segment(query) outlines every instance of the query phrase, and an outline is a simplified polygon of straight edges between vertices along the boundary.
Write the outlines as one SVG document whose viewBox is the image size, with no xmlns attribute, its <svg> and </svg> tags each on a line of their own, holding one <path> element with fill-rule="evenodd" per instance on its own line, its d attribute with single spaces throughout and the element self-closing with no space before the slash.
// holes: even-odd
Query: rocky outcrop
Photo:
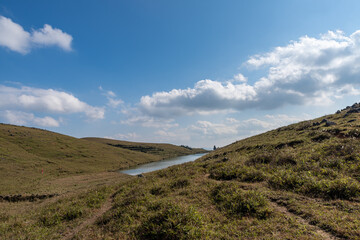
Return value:
<svg viewBox="0 0 360 240">
<path fill-rule="evenodd" d="M 326 127 L 336 125 L 336 123 L 331 121 L 327 119 L 323 119 L 320 123 L 320 124 L 325 123 L 325 125 Z"/>
<path fill-rule="evenodd" d="M 360 113 L 360 103 L 356 103 L 351 106 L 347 106 L 347 107 L 341 110 L 339 110 L 335 113 L 338 114 L 339 114 L 345 111 L 346 112 L 344 116 L 345 117 L 346 117 L 353 113 Z"/>
</svg>

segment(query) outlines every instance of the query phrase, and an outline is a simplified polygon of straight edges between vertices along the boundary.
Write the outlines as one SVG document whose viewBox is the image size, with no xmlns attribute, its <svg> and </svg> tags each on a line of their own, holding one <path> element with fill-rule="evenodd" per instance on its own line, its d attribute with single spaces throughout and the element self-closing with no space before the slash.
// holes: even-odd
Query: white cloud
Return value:
<svg viewBox="0 0 360 240">
<path fill-rule="evenodd" d="M 47 116 L 42 118 L 34 116 L 34 115 L 35 114 L 18 111 L 14 111 L 6 110 L 7 111 L 0 112 L 0 115 L 4 120 L 7 123 L 18 125 L 34 125 L 44 127 L 59 127 L 60 124 L 59 121 L 54 119 L 54 118 Z"/>
<path fill-rule="evenodd" d="M 238 125 L 236 124 L 230 124 L 214 123 L 207 121 L 197 121 L 197 123 L 196 124 L 191 126 L 190 129 L 192 130 L 197 131 L 205 135 L 234 135 L 238 133 L 237 129 Z"/>
<path fill-rule="evenodd" d="M 107 91 L 107 95 L 110 97 L 116 97 L 116 94 L 115 93 L 111 91 Z"/>
<path fill-rule="evenodd" d="M 237 123 L 240 121 L 234 118 L 226 118 L 226 121 L 229 123 Z"/>
<path fill-rule="evenodd" d="M 11 50 L 19 52 L 25 55 L 28 51 L 30 42 L 30 33 L 26 32 L 21 26 L 11 21 L 11 19 L 0 16 L 0 45 L 8 48 Z"/>
<path fill-rule="evenodd" d="M 360 95 L 360 29 L 349 36 L 340 31 L 326 33 L 317 38 L 313 38 L 306 36 L 302 37 L 297 41 L 292 41 L 287 46 L 278 47 L 267 53 L 250 57 L 246 65 L 253 69 L 264 68 L 268 74 L 250 85 L 245 77 L 241 74 L 235 76 L 234 81 L 222 82 L 207 80 L 202 80 L 196 83 L 194 88 L 182 89 L 174 89 L 168 92 L 157 92 L 149 96 L 143 96 L 140 101 L 139 108 L 143 113 L 157 117 L 172 117 L 182 115 L 209 113 L 225 110 L 234 110 L 239 111 L 252 108 L 261 109 L 272 109 L 287 105 L 330 105 L 334 99 L 349 95 Z"/>
<path fill-rule="evenodd" d="M 190 132 L 194 132 L 194 131 L 206 136 L 219 136 L 223 137 L 228 136 L 237 136 L 240 132 L 243 135 L 248 136 L 253 135 L 254 132 L 258 133 L 277 128 L 286 125 L 308 119 L 311 117 L 305 114 L 298 116 L 291 116 L 284 114 L 279 114 L 277 115 L 266 115 L 261 118 L 253 118 L 241 121 L 233 118 L 226 118 L 222 123 L 216 123 L 208 121 L 197 121 L 196 124 L 190 126 L 189 129 Z"/>
<path fill-rule="evenodd" d="M 113 108 L 117 108 L 119 105 L 123 103 L 124 102 L 120 99 L 108 98 L 108 103 L 107 105 Z"/>
<path fill-rule="evenodd" d="M 153 117 L 145 116 L 133 116 L 135 117 L 130 117 L 129 119 L 121 121 L 122 124 L 131 125 L 139 125 L 143 127 L 156 128 L 161 128 L 165 130 L 169 129 L 170 128 L 177 127 L 180 125 L 176 123 L 175 123 L 173 119 L 158 119 Z"/>
<path fill-rule="evenodd" d="M 159 130 L 154 133 L 154 134 L 162 137 L 171 138 L 176 138 L 179 136 L 176 133 L 168 131 L 163 130 Z"/>
<path fill-rule="evenodd" d="M 265 118 L 261 119 L 254 118 L 248 119 L 242 122 L 242 123 L 238 126 L 244 130 L 249 129 L 255 129 L 263 131 L 268 130 L 274 129 L 282 126 L 298 122 L 309 119 L 312 117 L 309 115 L 305 114 L 298 116 L 291 116 L 284 114 L 279 114 L 277 115 L 266 115 Z"/>
<path fill-rule="evenodd" d="M 51 113 L 60 114 L 83 113 L 90 119 L 104 119 L 104 109 L 100 107 L 95 107 L 91 106 L 86 103 L 81 101 L 71 94 L 64 92 L 51 89 L 45 89 L 26 87 L 25 86 L 18 88 L 4 86 L 0 85 L 0 110 L 11 110 L 29 112 Z"/>
<path fill-rule="evenodd" d="M 120 133 L 113 135 L 115 136 L 108 137 L 108 136 L 103 138 L 106 138 L 112 139 L 125 140 L 129 140 L 134 141 L 140 138 L 139 137 L 135 132 L 131 132 L 133 133 L 128 133 L 124 134 Z"/>
<path fill-rule="evenodd" d="M 38 47 L 57 46 L 66 51 L 71 51 L 72 36 L 66 33 L 59 29 L 53 27 L 47 24 L 44 25 L 44 27 L 36 30 L 32 30 L 31 33 L 24 30 L 22 26 L 14 22 L 10 19 L 0 15 L 0 46 L 6 47 L 13 51 L 20 52 L 18 53 L 26 54 L 30 52 L 31 48 Z"/>
<path fill-rule="evenodd" d="M 216 81 L 208 80 L 202 80 L 197 82 L 194 88 L 192 89 L 179 90 L 175 89 L 169 92 L 159 92 L 155 93 L 151 96 L 145 96 L 141 98 L 139 106 L 142 111 L 147 114 L 162 117 L 166 117 L 187 114 L 197 112 L 201 112 L 205 113 L 217 110 L 230 109 L 238 109 L 247 107 L 243 105 L 256 100 L 256 93 L 253 87 L 246 84 L 234 84 L 230 82 L 224 84 Z"/>
<path fill-rule="evenodd" d="M 31 42 L 37 45 L 42 46 L 57 46 L 61 48 L 66 51 L 72 51 L 71 44 L 73 37 L 59 29 L 53 28 L 49 25 L 45 23 L 44 27 L 38 30 L 33 30 L 31 38 Z"/>
<path fill-rule="evenodd" d="M 116 97 L 117 95 L 112 91 L 106 91 L 100 86 L 99 85 L 99 90 L 101 91 L 104 96 L 106 96 L 106 97 L 108 101 L 107 105 L 112 108 L 116 108 L 120 105 L 124 103 L 121 99 L 117 99 Z"/>
<path fill-rule="evenodd" d="M 234 81 L 241 82 L 247 82 L 248 78 L 243 75 L 243 74 L 240 73 L 234 76 Z"/>
</svg>

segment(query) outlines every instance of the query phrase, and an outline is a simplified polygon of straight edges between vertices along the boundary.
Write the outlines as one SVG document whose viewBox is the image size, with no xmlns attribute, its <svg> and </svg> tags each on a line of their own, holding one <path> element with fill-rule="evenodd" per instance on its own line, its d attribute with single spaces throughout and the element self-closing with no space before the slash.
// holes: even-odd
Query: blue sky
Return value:
<svg viewBox="0 0 360 240">
<path fill-rule="evenodd" d="M 77 137 L 96 136 L 134 141 L 165 142 L 203 147 L 222 146 L 237 140 L 287 124 L 328 114 L 359 101 L 360 51 L 359 15 L 360 3 L 356 1 L 310 1 L 304 0 L 250 1 L 216 1 L 210 0 L 186 1 L 150 0 L 117 1 L 113 0 L 95 1 L 38 1 L 2 0 L 0 4 L 0 122 L 43 128 Z"/>
</svg>

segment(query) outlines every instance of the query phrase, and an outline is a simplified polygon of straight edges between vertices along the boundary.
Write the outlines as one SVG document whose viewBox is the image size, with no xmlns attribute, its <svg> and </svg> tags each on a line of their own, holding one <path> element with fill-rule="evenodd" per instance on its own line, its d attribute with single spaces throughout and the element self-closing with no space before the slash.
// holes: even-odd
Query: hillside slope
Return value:
<svg viewBox="0 0 360 240">
<path fill-rule="evenodd" d="M 95 141 L 90 141 L 67 136 L 52 132 L 39 129 L 4 124 L 0 124 L 0 183 L 0 194 L 17 193 L 24 193 L 24 189 L 30 191 L 42 181 L 72 175 L 110 171 L 131 167 L 139 164 L 161 160 L 164 156 L 157 154 L 136 151 L 129 149 L 115 147 Z M 181 155 L 191 153 L 191 151 L 180 152 L 185 148 L 168 144 L 168 154 Z M 146 144 L 151 148 L 157 148 L 159 144 Z"/>
<path fill-rule="evenodd" d="M 220 239 L 360 239 L 360 104 L 356 104 L 335 114 L 287 126 L 236 142 L 212 152 L 195 161 L 146 174 L 143 178 L 127 176 L 118 184 L 68 197 L 61 197 L 56 201 L 44 201 L 40 204 L 32 205 L 30 210 L 14 210 L 14 213 L 0 209 L 0 238 L 15 239 L 25 236 L 30 239 Z M 1 202 L 3 209 L 13 208 L 22 209 L 22 205 Z"/>
<path fill-rule="evenodd" d="M 126 149 L 139 152 L 147 153 L 159 156 L 165 159 L 171 158 L 179 156 L 200 153 L 205 153 L 209 151 L 199 148 L 192 148 L 185 146 L 178 146 L 170 144 L 158 143 L 149 143 L 133 142 L 116 140 L 101 138 L 83 138 L 83 139 L 96 142 L 123 149 Z"/>
<path fill-rule="evenodd" d="M 228 146 L 216 150 L 194 162 L 147 174 L 145 179 L 135 179 L 124 186 L 120 186 L 114 198 L 114 206 L 92 225 L 90 232 L 79 233 L 79 238 L 90 238 L 97 236 L 126 239 L 360 239 L 360 104 L 356 104 L 337 113 L 284 127 L 236 142 Z"/>
</svg>

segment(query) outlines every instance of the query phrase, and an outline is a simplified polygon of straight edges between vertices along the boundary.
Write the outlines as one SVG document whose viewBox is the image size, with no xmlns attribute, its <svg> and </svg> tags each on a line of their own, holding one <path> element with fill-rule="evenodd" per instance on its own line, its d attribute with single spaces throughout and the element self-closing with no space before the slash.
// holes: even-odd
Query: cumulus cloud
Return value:
<svg viewBox="0 0 360 240">
<path fill-rule="evenodd" d="M 298 105 L 313 104 L 322 105 L 331 104 L 334 98 L 340 98 L 347 95 L 360 95 L 359 85 L 360 81 L 360 29 L 349 36 L 340 31 L 331 31 L 316 38 L 305 36 L 284 46 L 278 47 L 267 53 L 250 57 L 245 65 L 254 70 L 265 69 L 267 74 L 251 84 L 246 77 L 241 74 L 235 76 L 233 81 L 223 82 L 204 80 L 197 82 L 193 88 L 183 89 L 175 89 L 168 92 L 157 92 L 149 96 L 142 96 L 139 105 L 140 110 L 146 114 L 158 117 L 170 117 L 189 114 L 197 114 L 222 110 L 243 110 L 251 108 L 262 109 L 272 109 L 287 105 Z"/>
<path fill-rule="evenodd" d="M 33 30 L 31 37 L 31 42 L 37 45 L 42 46 L 57 46 L 61 48 L 66 51 L 72 51 L 71 44 L 73 37 L 59 29 L 54 28 L 46 23 L 43 28 L 37 30 Z"/>
<path fill-rule="evenodd" d="M 202 80 L 196 83 L 194 89 L 175 89 L 169 92 L 159 92 L 155 93 L 151 96 L 144 96 L 141 98 L 139 106 L 142 111 L 150 115 L 165 117 L 181 115 L 196 112 L 204 112 L 204 113 L 218 110 L 229 109 L 238 109 L 245 108 L 247 103 L 255 101 L 257 94 L 253 86 L 245 84 L 234 84 L 230 82 L 224 84 L 220 82 L 209 80 Z"/>
<path fill-rule="evenodd" d="M 233 79 L 233 81 L 243 82 L 247 82 L 248 79 L 243 74 L 239 73 L 240 74 L 235 75 Z"/>
<path fill-rule="evenodd" d="M 15 111 L 8 110 L 1 112 L 0 111 L 0 116 L 2 117 L 4 121 L 11 124 L 20 125 L 34 125 L 44 127 L 59 127 L 60 125 L 59 121 L 54 119 L 54 118 L 48 116 L 44 117 L 37 117 L 33 114 L 19 111 Z"/>
<path fill-rule="evenodd" d="M 10 19 L 0 15 L 0 45 L 14 51 L 18 52 L 22 54 L 26 54 L 30 52 L 31 48 L 38 47 L 56 46 L 66 51 L 71 51 L 72 36 L 66 33 L 59 29 L 53 27 L 47 24 L 45 24 L 43 28 L 38 29 L 34 29 L 30 32 L 24 30 L 22 26 L 14 22 Z"/>
<path fill-rule="evenodd" d="M 60 114 L 83 113 L 90 119 L 104 119 L 104 109 L 100 107 L 95 107 L 91 106 L 86 103 L 81 101 L 71 94 L 64 92 L 51 89 L 46 89 L 34 88 L 23 86 L 19 88 L 4 86 L 0 85 L 0 110 L 7 111 L 5 110 L 28 112 L 51 113 Z"/>
</svg>

